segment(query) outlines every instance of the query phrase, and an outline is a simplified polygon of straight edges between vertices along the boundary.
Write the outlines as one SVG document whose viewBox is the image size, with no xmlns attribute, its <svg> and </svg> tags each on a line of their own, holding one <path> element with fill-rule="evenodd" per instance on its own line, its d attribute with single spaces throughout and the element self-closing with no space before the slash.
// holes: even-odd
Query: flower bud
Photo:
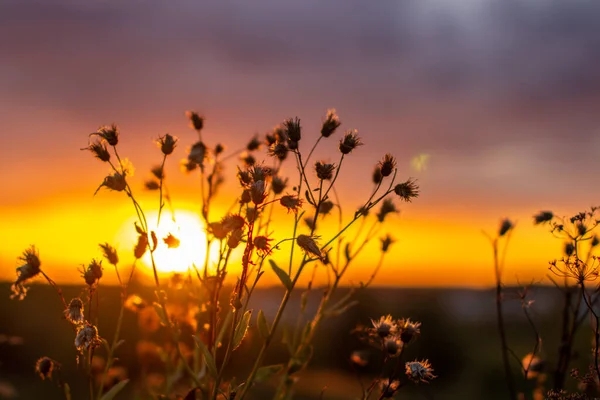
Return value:
<svg viewBox="0 0 600 400">
<path fill-rule="evenodd" d="M 170 155 L 174 150 L 176 146 L 177 142 L 177 138 L 167 133 L 163 136 L 159 138 L 157 142 L 161 149 L 161 150 L 164 155 Z"/>
</svg>

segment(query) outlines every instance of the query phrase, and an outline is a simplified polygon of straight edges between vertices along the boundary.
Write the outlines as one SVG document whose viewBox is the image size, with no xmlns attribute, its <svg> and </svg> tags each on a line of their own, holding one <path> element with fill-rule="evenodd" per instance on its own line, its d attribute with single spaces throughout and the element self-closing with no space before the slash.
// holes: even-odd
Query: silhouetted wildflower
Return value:
<svg viewBox="0 0 600 400">
<path fill-rule="evenodd" d="M 37 249 L 32 245 L 31 247 L 25 250 L 19 258 L 19 260 L 26 263 L 16 268 L 17 277 L 11 288 L 12 291 L 11 298 L 17 298 L 21 301 L 25 296 L 28 290 L 24 285 L 25 282 L 33 278 L 39 274 L 41 270 L 40 269 L 41 263 Z"/>
<path fill-rule="evenodd" d="M 350 153 L 357 147 L 363 144 L 358 136 L 357 131 L 353 130 L 354 131 L 347 131 L 342 139 L 340 140 L 339 149 L 341 153 L 346 155 Z"/>
<path fill-rule="evenodd" d="M 326 117 L 322 124 L 321 131 L 321 135 L 326 138 L 332 135 L 341 124 L 335 109 L 331 109 L 327 111 Z"/>
<path fill-rule="evenodd" d="M 403 200 L 407 202 L 411 202 L 413 197 L 414 198 L 418 197 L 419 193 L 419 187 L 414 180 L 410 179 L 402 183 L 398 184 L 394 187 L 394 192 Z"/>
<path fill-rule="evenodd" d="M 189 118 L 191 127 L 197 131 L 201 131 L 203 129 L 204 125 L 205 117 L 201 116 L 196 112 L 192 111 L 187 111 L 185 115 Z"/>
<path fill-rule="evenodd" d="M 317 177 L 321 180 L 331 180 L 333 176 L 333 172 L 335 171 L 335 164 L 320 162 L 322 161 L 317 161 L 315 164 L 315 170 Z"/>
<path fill-rule="evenodd" d="M 108 243 L 104 243 L 99 245 L 103 252 L 104 257 L 109 261 L 109 263 L 116 266 L 117 265 L 119 261 L 118 254 L 115 248 L 109 244 Z"/>
<path fill-rule="evenodd" d="M 165 155 L 170 155 L 174 150 L 177 144 L 178 139 L 175 137 L 167 133 L 163 136 L 159 137 L 157 141 L 162 153 Z"/>
</svg>

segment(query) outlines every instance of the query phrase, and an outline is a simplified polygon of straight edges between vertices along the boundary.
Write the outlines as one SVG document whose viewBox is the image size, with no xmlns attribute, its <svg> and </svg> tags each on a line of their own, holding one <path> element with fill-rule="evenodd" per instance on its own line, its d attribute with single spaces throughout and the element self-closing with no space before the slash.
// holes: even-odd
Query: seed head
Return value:
<svg viewBox="0 0 600 400">
<path fill-rule="evenodd" d="M 223 218 L 221 222 L 224 228 L 228 233 L 236 229 L 243 229 L 246 223 L 245 218 L 238 214 L 228 214 Z"/>
<path fill-rule="evenodd" d="M 258 137 L 258 134 L 256 134 L 248 143 L 246 147 L 247 150 L 250 151 L 258 150 L 262 144 Z"/>
<path fill-rule="evenodd" d="M 280 203 L 283 207 L 287 208 L 289 214 L 289 211 L 293 211 L 295 214 L 301 207 L 303 202 L 302 199 L 301 199 L 294 195 L 286 195 L 282 197 L 281 196 Z"/>
<path fill-rule="evenodd" d="M 102 265 L 102 261 L 98 261 L 93 258 L 91 262 L 88 266 L 84 271 L 82 275 L 86 283 L 91 286 L 98 282 L 98 280 L 102 277 L 103 273 Z"/>
<path fill-rule="evenodd" d="M 378 165 L 376 165 L 373 172 L 372 177 L 372 182 L 377 185 L 378 184 L 382 181 L 383 177 L 382 173 L 381 172 L 381 167 Z"/>
<path fill-rule="evenodd" d="M 19 260 L 26 263 L 15 269 L 17 277 L 15 281 L 11 286 L 12 293 L 10 297 L 13 298 L 17 298 L 21 301 L 25 296 L 28 290 L 24 285 L 25 282 L 33 278 L 40 273 L 40 269 L 41 263 L 39 257 L 39 253 L 33 244 L 31 247 L 25 250 L 19 258 Z"/>
<path fill-rule="evenodd" d="M 359 138 L 356 130 L 350 130 L 345 133 L 344 137 L 340 140 L 339 149 L 341 153 L 346 155 L 350 153 L 357 147 L 363 144 Z"/>
<path fill-rule="evenodd" d="M 498 232 L 499 237 L 502 237 L 506 235 L 514 226 L 512 222 L 507 218 L 503 218 L 505 219 L 501 220 L 500 225 Z"/>
<path fill-rule="evenodd" d="M 77 330 L 76 337 L 74 343 L 77 350 L 81 352 L 84 350 L 92 349 L 100 345 L 101 343 L 100 337 L 98 335 L 98 331 L 96 327 L 87 322 L 84 324 L 80 325 Z"/>
<path fill-rule="evenodd" d="M 571 242 L 567 242 L 566 244 L 565 242 L 564 249 L 565 255 L 569 257 L 573 255 L 575 251 L 575 245 Z"/>
<path fill-rule="evenodd" d="M 80 324 L 84 322 L 84 317 L 83 308 L 84 308 L 82 300 L 79 298 L 73 298 L 70 302 L 67 308 L 64 312 L 67 319 L 72 323 L 76 325 Z"/>
<path fill-rule="evenodd" d="M 259 205 L 262 204 L 268 195 L 268 194 L 265 190 L 265 183 L 263 180 L 259 180 L 252 184 L 251 188 L 250 189 L 250 193 L 252 201 L 255 205 Z"/>
<path fill-rule="evenodd" d="M 108 243 L 104 243 L 99 245 L 103 252 L 104 257 L 108 260 L 109 263 L 116 266 L 118 264 L 119 260 L 118 255 L 116 249 L 109 244 Z"/>
<path fill-rule="evenodd" d="M 176 237 L 170 233 L 164 238 L 163 237 L 163 241 L 167 246 L 169 248 L 178 248 L 180 245 L 180 240 Z"/>
<path fill-rule="evenodd" d="M 89 135 L 92 136 L 98 136 L 106 141 L 109 145 L 114 146 L 118 145 L 119 138 L 119 132 L 118 127 L 114 124 L 108 126 L 101 126 L 97 131 Z"/>
<path fill-rule="evenodd" d="M 268 154 L 273 157 L 276 157 L 278 160 L 283 161 L 287 158 L 287 155 L 289 150 L 285 143 L 283 142 L 276 142 L 269 147 Z"/>
<path fill-rule="evenodd" d="M 261 165 L 254 165 L 253 167 L 249 169 L 249 172 L 252 178 L 253 182 L 262 181 L 268 182 L 266 181 L 271 177 L 273 173 L 271 169 L 271 168 Z"/>
<path fill-rule="evenodd" d="M 318 207 L 318 213 L 321 215 L 328 215 L 334 207 L 334 203 L 332 201 L 326 200 L 320 203 Z"/>
<path fill-rule="evenodd" d="M 536 225 L 545 223 L 551 221 L 554 217 L 554 215 L 552 211 L 540 211 L 538 214 L 534 215 L 534 224 Z"/>
<path fill-rule="evenodd" d="M 321 135 L 326 138 L 332 135 L 341 124 L 339 118 L 336 113 L 336 109 L 329 109 L 327 112 L 326 117 L 322 124 L 321 131 Z"/>
<path fill-rule="evenodd" d="M 164 155 L 170 155 L 174 150 L 177 144 L 178 139 L 175 137 L 167 133 L 163 136 L 159 137 L 157 141 L 158 146 L 160 147 L 161 151 Z"/>
<path fill-rule="evenodd" d="M 271 184 L 273 192 L 276 195 L 281 194 L 286 187 L 288 182 L 287 178 L 284 179 L 277 175 L 276 175 L 272 177 L 272 181 Z"/>
<path fill-rule="evenodd" d="M 381 175 L 384 177 L 391 175 L 396 167 L 396 161 L 394 157 L 390 154 L 389 153 L 384 156 L 384 157 L 379 163 L 378 165 L 380 169 Z"/>
<path fill-rule="evenodd" d="M 270 254 L 272 249 L 270 243 L 273 239 L 269 238 L 265 236 L 258 236 L 254 238 L 254 242 L 253 243 L 258 253 L 264 256 Z"/>
<path fill-rule="evenodd" d="M 201 141 L 197 141 L 199 142 L 194 143 L 190 149 L 188 156 L 188 160 L 200 166 L 203 166 L 204 161 L 207 155 L 207 146 Z"/>
<path fill-rule="evenodd" d="M 406 319 L 400 319 L 397 324 L 398 330 L 400 334 L 400 338 L 403 343 L 407 344 L 411 342 L 414 338 L 420 334 L 420 330 L 421 322 L 413 322 L 408 318 Z"/>
<path fill-rule="evenodd" d="M 384 340 L 383 347 L 386 353 L 392 357 L 398 355 L 400 350 L 401 349 L 403 344 L 402 343 L 397 336 L 393 335 L 389 336 L 387 336 Z"/>
<path fill-rule="evenodd" d="M 153 190 L 157 190 L 160 188 L 160 184 L 154 180 L 149 180 L 144 183 L 144 187 L 148 190 L 155 191 Z"/>
<path fill-rule="evenodd" d="M 124 191 L 127 186 L 126 180 L 124 175 L 116 171 L 113 175 L 106 176 L 103 182 L 100 186 L 96 191 L 100 190 L 100 188 L 104 186 L 111 190 L 118 191 Z"/>
<path fill-rule="evenodd" d="M 320 180 L 331 180 L 333 176 L 333 173 L 335 169 L 335 164 L 326 163 L 319 161 L 315 163 L 315 169 L 317 176 Z"/>
<path fill-rule="evenodd" d="M 222 154 L 225 149 L 224 145 L 223 145 L 219 143 L 219 144 L 216 145 L 214 151 L 216 156 L 217 155 Z"/>
<path fill-rule="evenodd" d="M 392 200 L 389 198 L 387 198 L 383 200 L 381 207 L 377 215 L 377 218 L 380 223 L 384 222 L 386 216 L 390 213 L 399 213 L 399 211 L 396 207 Z"/>
<path fill-rule="evenodd" d="M 202 130 L 204 126 L 204 122 L 205 118 L 201 116 L 196 112 L 192 111 L 187 111 L 185 115 L 189 118 L 191 127 L 197 131 L 201 131 Z"/>
<path fill-rule="evenodd" d="M 134 255 L 136 259 L 138 259 L 142 258 L 146 251 L 149 243 L 147 234 L 143 233 L 138 234 L 138 239 L 134 248 Z"/>
<path fill-rule="evenodd" d="M 381 250 L 384 254 L 385 253 L 389 250 L 389 248 L 395 241 L 389 234 L 379 240 L 381 240 Z"/>
<path fill-rule="evenodd" d="M 415 361 L 411 362 L 407 362 L 405 365 L 406 370 L 405 371 L 407 377 L 417 383 L 421 382 L 428 383 L 436 377 L 433 373 L 433 370 L 428 360 L 419 361 Z"/>
<path fill-rule="evenodd" d="M 230 234 L 227 243 L 228 245 L 231 249 L 235 249 L 240 243 L 242 239 L 243 235 L 243 230 L 241 229 L 234 229 Z"/>
<path fill-rule="evenodd" d="M 403 200 L 407 202 L 411 202 L 413 197 L 414 198 L 418 197 L 419 193 L 419 188 L 415 181 L 410 179 L 402 183 L 398 184 L 394 187 L 394 192 Z"/>
<path fill-rule="evenodd" d="M 575 225 L 579 236 L 582 236 L 586 234 L 587 232 L 587 227 L 583 222 L 579 222 Z"/>
<path fill-rule="evenodd" d="M 283 126 L 289 140 L 290 141 L 298 143 L 301 139 L 301 130 L 300 119 L 296 117 L 297 118 L 291 119 L 291 118 L 284 121 Z"/>
<path fill-rule="evenodd" d="M 307 235 L 299 235 L 296 239 L 298 246 L 303 249 L 306 253 L 311 254 L 317 257 L 322 261 L 325 259 L 321 251 L 314 238 Z"/>
<path fill-rule="evenodd" d="M 98 141 L 91 143 L 87 148 L 81 149 L 84 150 L 88 150 L 97 158 L 104 162 L 108 162 L 110 159 L 110 154 L 105 143 L 100 141 Z"/>
<path fill-rule="evenodd" d="M 384 338 L 395 333 L 397 329 L 396 323 L 393 320 L 391 314 L 386 316 L 382 316 L 378 321 L 372 320 L 371 321 L 376 332 L 380 337 Z"/>
<path fill-rule="evenodd" d="M 44 380 L 47 378 L 51 380 L 52 378 L 52 373 L 55 367 L 58 368 L 61 366 L 54 360 L 47 357 L 43 357 L 38 359 L 36 363 L 35 370 L 42 380 Z"/>
<path fill-rule="evenodd" d="M 388 378 L 388 379 L 383 380 L 379 381 L 379 386 L 380 384 L 382 394 L 382 398 L 392 398 L 398 390 L 400 386 L 400 381 L 396 380 L 392 380 Z"/>
</svg>

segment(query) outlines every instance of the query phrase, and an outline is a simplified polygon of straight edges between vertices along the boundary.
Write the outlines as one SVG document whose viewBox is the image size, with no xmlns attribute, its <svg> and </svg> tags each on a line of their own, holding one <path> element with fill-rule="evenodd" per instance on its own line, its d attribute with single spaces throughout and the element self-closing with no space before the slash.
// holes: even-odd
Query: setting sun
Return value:
<svg viewBox="0 0 600 400">
<path fill-rule="evenodd" d="M 154 254 L 157 270 L 162 273 L 181 272 L 187 271 L 192 265 L 203 266 L 206 253 L 206 238 L 203 228 L 203 224 L 198 215 L 190 211 L 176 211 L 174 221 L 168 213 L 162 213 L 159 227 L 155 229 L 158 239 L 158 245 Z M 147 216 L 149 227 L 157 227 L 158 212 L 151 212 Z M 142 259 L 144 266 L 151 270 L 152 264 L 149 252 L 146 252 Z M 163 240 L 171 235 L 179 241 L 178 246 L 176 242 L 170 246 Z M 131 226 L 127 226 L 128 232 L 132 231 Z"/>
</svg>

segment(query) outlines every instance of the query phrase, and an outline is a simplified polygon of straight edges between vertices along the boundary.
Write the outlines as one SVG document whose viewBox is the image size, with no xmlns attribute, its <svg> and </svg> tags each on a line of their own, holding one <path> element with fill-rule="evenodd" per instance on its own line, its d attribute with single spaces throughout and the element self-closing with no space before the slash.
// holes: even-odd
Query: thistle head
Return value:
<svg viewBox="0 0 600 400">
<path fill-rule="evenodd" d="M 396 161 L 394 157 L 390 154 L 389 153 L 384 156 L 384 157 L 379 163 L 378 165 L 380 172 L 383 177 L 386 177 L 392 174 L 396 167 Z"/>
<path fill-rule="evenodd" d="M 356 130 L 350 130 L 345 133 L 344 137 L 340 140 L 339 149 L 342 154 L 346 155 L 350 153 L 357 147 L 363 144 L 360 138 L 359 138 Z"/>
<path fill-rule="evenodd" d="M 376 334 L 382 338 L 384 338 L 394 334 L 397 330 L 397 327 L 391 315 L 383 316 L 378 320 L 371 320 L 374 329 Z"/>
<path fill-rule="evenodd" d="M 52 380 L 52 374 L 55 368 L 57 369 L 60 368 L 60 364 L 48 357 L 43 357 L 38 359 L 35 366 L 35 370 L 42 380 L 48 379 Z"/>
<path fill-rule="evenodd" d="M 288 213 L 291 211 L 295 213 L 301 208 L 303 201 L 303 200 L 294 195 L 286 195 L 280 198 L 280 204 L 287 209 Z"/>
<path fill-rule="evenodd" d="M 79 298 L 73 298 L 69 303 L 68 307 L 64 312 L 66 319 L 72 323 L 76 325 L 83 323 L 84 319 L 84 315 L 83 310 L 84 306 L 82 300 Z"/>
<path fill-rule="evenodd" d="M 319 161 L 318 160 L 315 164 L 315 170 L 317 177 L 321 180 L 331 180 L 333 176 L 333 172 L 335 171 L 335 164 L 330 163 L 326 163 Z"/>
<path fill-rule="evenodd" d="M 101 126 L 98 130 L 89 136 L 98 136 L 107 142 L 110 146 L 116 146 L 119 141 L 119 132 L 118 127 L 114 124 L 108 126 Z"/>
<path fill-rule="evenodd" d="M 24 286 L 25 282 L 37 276 L 41 271 L 40 267 L 41 263 L 37 249 L 33 245 L 25 250 L 19 258 L 24 264 L 16 268 L 16 273 L 17 277 L 11 287 L 12 293 L 10 298 L 17 298 L 21 300 L 24 298 L 27 292 L 27 288 Z"/>
<path fill-rule="evenodd" d="M 94 326 L 85 321 L 85 324 L 79 325 L 74 343 L 76 348 L 79 352 L 97 347 L 101 344 L 101 340 L 98 334 L 98 329 Z"/>
<path fill-rule="evenodd" d="M 414 180 L 410 179 L 402 183 L 398 184 L 394 187 L 394 191 L 400 198 L 406 202 L 411 202 L 413 197 L 414 198 L 418 197 L 419 193 L 419 187 Z"/>
<path fill-rule="evenodd" d="M 433 373 L 433 368 L 431 368 L 431 365 L 428 360 L 419 361 L 410 362 L 405 363 L 405 372 L 408 378 L 416 383 L 422 382 L 424 383 L 428 383 L 436 377 Z"/>
<path fill-rule="evenodd" d="M 159 137 L 158 141 L 157 139 L 157 144 L 160 148 L 162 153 L 166 156 L 166 155 L 170 155 L 174 150 L 177 144 L 178 139 L 175 137 L 167 133 L 163 136 Z"/>
<path fill-rule="evenodd" d="M 194 129 L 199 132 L 203 129 L 204 125 L 205 117 L 201 116 L 196 112 L 192 111 L 188 111 L 187 110 L 186 115 L 190 121 L 190 126 Z"/>
<path fill-rule="evenodd" d="M 322 123 L 321 130 L 321 136 L 327 138 L 332 135 L 341 124 L 341 123 L 335 109 L 328 109 L 325 119 Z"/>
</svg>

